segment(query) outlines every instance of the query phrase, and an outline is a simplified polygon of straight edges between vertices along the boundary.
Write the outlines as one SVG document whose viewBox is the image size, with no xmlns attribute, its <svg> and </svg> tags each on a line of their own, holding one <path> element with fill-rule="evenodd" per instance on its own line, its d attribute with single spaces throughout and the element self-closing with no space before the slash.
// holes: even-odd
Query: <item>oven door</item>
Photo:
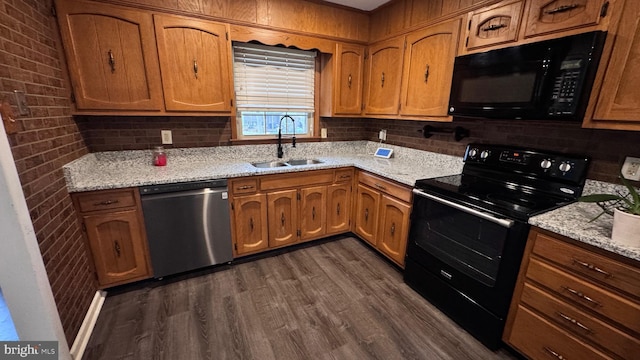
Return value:
<svg viewBox="0 0 640 360">
<path fill-rule="evenodd" d="M 499 317 L 506 315 L 526 241 L 528 224 L 508 219 L 502 219 L 481 211 L 415 189 L 407 257 L 433 275 Z"/>
</svg>

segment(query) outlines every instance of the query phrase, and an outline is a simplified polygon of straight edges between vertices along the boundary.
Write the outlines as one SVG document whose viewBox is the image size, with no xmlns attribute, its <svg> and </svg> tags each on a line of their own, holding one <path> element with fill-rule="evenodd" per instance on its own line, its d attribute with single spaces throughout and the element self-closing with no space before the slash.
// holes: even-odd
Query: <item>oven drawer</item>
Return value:
<svg viewBox="0 0 640 360">
<path fill-rule="evenodd" d="M 601 359 L 611 359 L 599 351 L 574 337 L 523 306 L 518 306 L 513 325 L 513 330 L 510 334 L 509 339 L 509 343 L 515 347 L 521 352 L 531 359 L 588 359 L 592 360 Z"/>
<path fill-rule="evenodd" d="M 535 258 L 531 258 L 529 264 L 526 274 L 526 277 L 552 290 L 562 298 L 573 302 L 615 321 L 624 326 L 636 332 L 640 333 L 640 305 L 623 297 L 608 291 L 572 275 L 565 273 L 561 270 L 543 262 Z"/>
<path fill-rule="evenodd" d="M 640 296 L 640 269 L 635 268 L 602 256 L 563 241 L 555 239 L 544 234 L 537 233 L 533 250 L 533 253 L 552 261 L 584 276 L 589 279 L 597 281 L 611 287 L 618 289 L 636 297 Z"/>
<path fill-rule="evenodd" d="M 640 340 L 598 319 L 559 299 L 545 291 L 529 283 L 525 283 L 520 301 L 546 316 L 572 335 L 591 341 L 601 346 L 602 348 L 607 349 L 626 359 L 632 359 L 636 354 L 640 354 Z"/>
</svg>

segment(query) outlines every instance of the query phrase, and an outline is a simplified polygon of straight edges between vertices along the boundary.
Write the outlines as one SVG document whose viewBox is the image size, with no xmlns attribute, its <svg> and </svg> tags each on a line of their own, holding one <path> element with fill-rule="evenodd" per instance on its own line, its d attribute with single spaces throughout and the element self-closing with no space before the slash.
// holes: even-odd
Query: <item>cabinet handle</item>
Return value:
<svg viewBox="0 0 640 360">
<path fill-rule="evenodd" d="M 425 84 L 428 80 L 429 74 L 429 68 L 430 70 L 429 64 L 426 64 L 425 75 L 425 80 L 424 78 Z"/>
<path fill-rule="evenodd" d="M 593 330 L 581 323 L 575 319 L 568 316 L 560 312 L 557 312 L 557 315 L 568 322 L 574 325 L 579 327 L 589 333 L 593 333 Z"/>
<path fill-rule="evenodd" d="M 558 353 L 547 347 L 543 347 L 543 348 L 545 351 L 558 359 L 563 360 L 567 360 L 567 358 L 563 356 Z"/>
<path fill-rule="evenodd" d="M 365 210 L 364 216 L 365 222 L 368 222 L 369 211 L 367 207 Z"/>
<path fill-rule="evenodd" d="M 376 183 L 374 184 L 375 186 L 376 187 L 382 190 L 386 190 L 386 187 L 380 184 Z"/>
<path fill-rule="evenodd" d="M 312 220 L 315 220 L 316 212 L 316 211 L 315 207 L 312 207 Z"/>
<path fill-rule="evenodd" d="M 250 218 L 249 227 L 250 227 L 250 231 L 253 232 L 254 228 L 254 223 L 253 218 Z"/>
<path fill-rule="evenodd" d="M 112 50 L 109 50 L 108 53 L 108 64 L 109 64 L 111 68 L 111 72 L 114 73 L 116 69 L 115 68 L 115 59 Z"/>
<path fill-rule="evenodd" d="M 106 201 L 99 202 L 92 204 L 95 206 L 106 206 L 119 203 L 119 200 L 104 200 Z"/>
<path fill-rule="evenodd" d="M 352 76 L 350 73 L 348 76 L 348 88 L 351 89 L 352 85 Z"/>
<path fill-rule="evenodd" d="M 337 206 L 337 214 L 339 217 L 340 213 L 340 203 L 338 203 Z"/>
<path fill-rule="evenodd" d="M 385 78 L 385 74 L 386 73 L 382 72 L 381 77 L 381 87 L 384 87 Z"/>
<path fill-rule="evenodd" d="M 284 226 L 285 224 L 285 217 L 284 213 L 281 213 L 281 225 Z"/>
<path fill-rule="evenodd" d="M 597 301 L 579 291 L 576 290 L 568 287 L 567 286 L 563 286 L 563 288 L 569 292 L 571 294 L 579 298 L 587 301 L 597 306 L 601 306 L 601 304 Z"/>
<path fill-rule="evenodd" d="M 486 32 L 493 31 L 503 28 L 507 27 L 507 25 L 505 24 L 492 24 L 492 25 L 482 28 L 481 30 Z"/>
<path fill-rule="evenodd" d="M 251 185 L 243 185 L 245 186 L 241 186 L 236 189 L 240 190 L 252 189 L 254 187 Z"/>
<path fill-rule="evenodd" d="M 572 258 L 573 262 L 573 264 L 577 264 L 582 266 L 590 270 L 594 271 L 603 275 L 607 278 L 611 277 L 613 276 L 609 273 L 601 269 L 594 265 Z"/>
<path fill-rule="evenodd" d="M 560 13 L 572 10 L 580 6 L 577 4 L 571 4 L 569 5 L 563 5 L 553 9 L 545 11 L 545 14 L 550 14 L 550 15 L 558 13 Z"/>
<path fill-rule="evenodd" d="M 121 256 L 121 249 L 119 244 L 118 241 L 115 241 L 114 244 L 114 249 L 118 258 L 119 257 Z"/>
<path fill-rule="evenodd" d="M 392 223 L 392 225 L 390 231 L 391 236 L 394 236 L 395 230 L 395 223 Z"/>
<path fill-rule="evenodd" d="M 193 68 L 194 74 L 196 79 L 198 79 L 198 66 L 197 61 L 194 57 L 193 64 Z"/>
<path fill-rule="evenodd" d="M 339 179 L 347 179 L 351 177 L 350 175 L 341 175 L 340 174 Z"/>
</svg>

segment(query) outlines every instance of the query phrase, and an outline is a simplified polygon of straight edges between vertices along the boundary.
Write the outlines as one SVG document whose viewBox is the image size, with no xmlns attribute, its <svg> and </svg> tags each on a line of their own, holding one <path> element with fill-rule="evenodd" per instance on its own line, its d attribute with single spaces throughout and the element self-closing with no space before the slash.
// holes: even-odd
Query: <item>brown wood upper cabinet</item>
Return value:
<svg viewBox="0 0 640 360">
<path fill-rule="evenodd" d="M 412 32 L 405 36 L 372 45 L 369 49 L 369 56 L 367 64 L 365 111 L 366 115 L 400 115 L 395 118 L 411 118 L 450 121 L 447 113 L 449 94 L 453 69 L 453 62 L 457 52 L 460 28 L 460 19 L 456 19 Z"/>
<path fill-rule="evenodd" d="M 164 94 L 165 106 L 168 111 L 188 111 L 231 112 L 232 86 L 231 54 L 229 37 L 229 25 L 171 15 L 154 15 L 154 19 Z"/>
<path fill-rule="evenodd" d="M 602 18 L 601 14 L 603 10 L 602 7 L 605 0 L 529 0 L 528 5 L 526 23 L 524 26 L 524 37 L 531 37 L 582 27 L 597 25 Z"/>
<path fill-rule="evenodd" d="M 469 14 L 468 35 L 465 46 L 467 50 L 471 50 L 504 43 L 515 42 L 518 38 L 518 32 L 520 25 L 520 20 L 522 15 L 523 1 L 508 1 L 499 3 L 495 5 L 474 11 Z"/>
<path fill-rule="evenodd" d="M 72 0 L 56 1 L 59 24 L 65 51 L 77 109 L 84 110 L 129 110 L 158 111 L 162 110 L 162 91 L 152 17 L 150 13 L 100 3 Z"/>
<path fill-rule="evenodd" d="M 334 55 L 323 54 L 323 67 L 322 71 L 320 107 L 321 116 L 348 116 L 359 115 L 362 111 L 363 74 L 364 70 L 365 47 L 360 45 L 337 43 Z"/>
</svg>

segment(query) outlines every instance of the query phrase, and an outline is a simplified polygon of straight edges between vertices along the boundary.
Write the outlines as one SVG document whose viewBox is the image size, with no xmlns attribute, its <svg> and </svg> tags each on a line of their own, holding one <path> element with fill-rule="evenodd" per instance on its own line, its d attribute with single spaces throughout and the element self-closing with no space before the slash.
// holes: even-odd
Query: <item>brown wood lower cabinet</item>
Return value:
<svg viewBox="0 0 640 360">
<path fill-rule="evenodd" d="M 353 168 L 341 169 L 320 170 L 240 178 L 230 180 L 230 197 L 232 205 L 232 234 L 234 245 L 234 256 L 239 257 L 275 248 L 346 232 L 351 231 L 351 197 L 354 174 Z"/>
<path fill-rule="evenodd" d="M 127 283 L 148 278 L 152 276 L 150 261 L 139 196 L 137 189 L 121 189 L 72 194 L 72 198 L 80 217 L 92 257 L 99 286 L 103 288 Z"/>
<path fill-rule="evenodd" d="M 363 171 L 359 171 L 357 188 L 354 232 L 403 268 L 408 235 L 412 193 L 410 188 Z"/>
<path fill-rule="evenodd" d="M 503 337 L 504 341 L 531 359 L 563 358 L 590 359 L 607 359 L 611 358 L 628 359 L 635 358 L 640 352 L 640 266 L 635 261 L 608 254 L 599 249 L 591 249 L 570 239 L 535 228 L 530 234 Z"/>
</svg>

